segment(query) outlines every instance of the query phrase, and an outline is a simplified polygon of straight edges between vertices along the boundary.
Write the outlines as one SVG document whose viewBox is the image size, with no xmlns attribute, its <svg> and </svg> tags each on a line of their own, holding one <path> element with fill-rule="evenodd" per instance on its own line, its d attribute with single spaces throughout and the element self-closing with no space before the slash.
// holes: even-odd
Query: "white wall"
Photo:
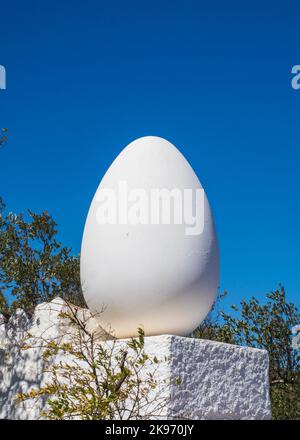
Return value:
<svg viewBox="0 0 300 440">
<path fill-rule="evenodd" d="M 145 337 L 145 348 L 147 353 L 154 355 L 161 361 L 158 367 L 158 374 L 162 381 L 167 381 L 168 386 L 163 385 L 167 401 L 162 416 L 170 418 L 207 419 L 271 419 L 271 410 L 269 394 L 268 367 L 268 356 L 266 351 L 209 341 L 168 335 Z M 36 308 L 33 318 L 29 320 L 24 312 L 19 308 L 6 324 L 0 316 L 0 418 L 17 419 L 37 419 L 41 410 L 45 405 L 45 401 L 28 402 L 21 404 L 15 402 L 15 393 L 25 392 L 44 383 L 48 377 L 42 370 L 47 366 L 41 356 L 41 347 L 23 351 L 21 346 L 28 331 L 35 337 L 60 338 L 70 331 L 65 322 L 58 318 L 58 314 L 67 307 L 59 297 L 50 303 L 43 303 Z M 180 385 L 174 383 L 176 379 L 180 379 Z M 100 325 L 94 320 L 93 326 Z"/>
</svg>

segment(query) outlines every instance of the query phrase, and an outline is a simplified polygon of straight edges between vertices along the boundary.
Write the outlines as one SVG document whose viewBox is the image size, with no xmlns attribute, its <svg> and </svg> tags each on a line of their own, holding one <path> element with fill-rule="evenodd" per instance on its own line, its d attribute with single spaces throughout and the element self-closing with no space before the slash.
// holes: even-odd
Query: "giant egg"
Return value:
<svg viewBox="0 0 300 440">
<path fill-rule="evenodd" d="M 195 329 L 207 315 L 213 304 L 218 287 L 219 273 L 219 260 L 218 245 L 212 213 L 205 193 L 194 171 L 179 150 L 164 138 L 147 136 L 132 141 L 114 160 L 101 181 L 91 203 L 85 225 L 82 242 L 80 268 L 82 290 L 88 306 L 93 313 L 98 314 L 104 328 L 120 339 L 136 335 L 139 327 L 144 329 L 146 336 L 164 334 L 187 335 Z"/>
</svg>

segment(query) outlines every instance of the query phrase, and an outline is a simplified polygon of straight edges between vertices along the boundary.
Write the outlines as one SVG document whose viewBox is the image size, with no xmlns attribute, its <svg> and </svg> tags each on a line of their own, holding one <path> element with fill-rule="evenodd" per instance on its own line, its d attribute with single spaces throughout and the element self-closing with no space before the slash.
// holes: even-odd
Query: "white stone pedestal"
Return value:
<svg viewBox="0 0 300 440">
<path fill-rule="evenodd" d="M 268 355 L 266 351 L 209 341 L 168 335 L 145 337 L 145 352 L 158 358 L 160 363 L 148 366 L 160 384 L 164 403 L 161 411 L 151 419 L 271 419 L 268 373 Z M 38 419 L 41 410 L 45 408 L 45 402 L 40 400 L 34 403 L 30 401 L 21 405 L 16 403 L 15 396 L 17 392 L 26 392 L 33 388 L 39 388 L 45 381 L 42 351 L 39 347 L 26 351 L 21 350 L 20 346 L 28 330 L 31 335 L 52 339 L 67 334 L 68 327 L 58 317 L 65 306 L 64 301 L 58 298 L 49 303 L 42 304 L 36 308 L 33 319 L 29 320 L 22 310 L 17 310 L 8 323 L 0 322 L 0 419 Z M 95 331 L 97 327 L 97 321 L 89 321 Z M 147 407 L 146 412 L 148 418 L 151 413 Z M 120 340 L 121 346 L 125 342 Z M 155 395 L 153 401 L 157 401 Z"/>
<path fill-rule="evenodd" d="M 271 419 L 271 407 L 269 393 L 268 364 L 268 356 L 267 351 L 206 340 L 187 338 L 169 335 L 158 336 L 145 338 L 145 346 L 146 352 L 156 356 L 160 359 L 168 358 L 159 364 L 159 374 L 161 378 L 170 379 L 169 397 L 166 407 L 165 417 L 171 419 Z M 180 379 L 180 385 L 176 379 Z"/>
</svg>

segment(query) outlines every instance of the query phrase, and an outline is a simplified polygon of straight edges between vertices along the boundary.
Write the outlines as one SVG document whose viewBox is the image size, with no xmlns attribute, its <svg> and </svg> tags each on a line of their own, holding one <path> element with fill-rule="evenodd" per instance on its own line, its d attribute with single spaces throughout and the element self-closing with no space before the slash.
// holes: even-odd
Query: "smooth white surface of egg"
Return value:
<svg viewBox="0 0 300 440">
<path fill-rule="evenodd" d="M 195 173 L 181 153 L 167 140 L 153 136 L 147 136 L 134 141 L 127 146 L 114 161 L 102 179 L 90 206 L 84 230 L 81 253 L 81 283 L 85 299 L 92 312 L 102 312 L 100 318 L 106 329 L 111 328 L 117 337 L 122 338 L 136 335 L 138 327 L 142 327 L 147 335 L 169 334 L 186 335 L 195 329 L 208 313 L 214 301 L 218 286 L 219 276 L 219 259 L 217 239 L 211 211 L 207 198 Z M 197 234 L 189 224 L 173 221 L 163 223 L 160 211 L 160 218 L 151 215 L 158 205 L 151 205 L 152 193 L 160 189 L 174 191 L 177 195 L 181 193 L 183 200 L 186 189 L 204 193 L 202 201 L 203 231 Z M 195 215 L 197 198 L 193 197 L 193 210 Z M 176 205 L 171 205 L 170 220 Z M 171 203 L 175 203 L 171 196 Z"/>
</svg>

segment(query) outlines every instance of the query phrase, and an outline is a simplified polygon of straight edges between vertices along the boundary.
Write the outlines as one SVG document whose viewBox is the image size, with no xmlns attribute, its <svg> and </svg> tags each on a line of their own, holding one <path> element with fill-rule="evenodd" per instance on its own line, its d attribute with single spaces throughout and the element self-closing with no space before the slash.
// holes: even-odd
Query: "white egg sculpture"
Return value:
<svg viewBox="0 0 300 440">
<path fill-rule="evenodd" d="M 138 139 L 129 144 L 114 161 L 102 179 L 90 206 L 83 235 L 81 254 L 81 282 L 85 300 L 93 313 L 101 313 L 100 318 L 105 328 L 111 330 L 119 339 L 136 335 L 139 327 L 143 328 L 146 335 L 172 334 L 184 336 L 193 331 L 207 315 L 214 301 L 219 282 L 219 255 L 216 234 L 210 206 L 202 187 L 194 171 L 178 149 L 165 139 L 153 136 L 146 136 Z"/>
</svg>

